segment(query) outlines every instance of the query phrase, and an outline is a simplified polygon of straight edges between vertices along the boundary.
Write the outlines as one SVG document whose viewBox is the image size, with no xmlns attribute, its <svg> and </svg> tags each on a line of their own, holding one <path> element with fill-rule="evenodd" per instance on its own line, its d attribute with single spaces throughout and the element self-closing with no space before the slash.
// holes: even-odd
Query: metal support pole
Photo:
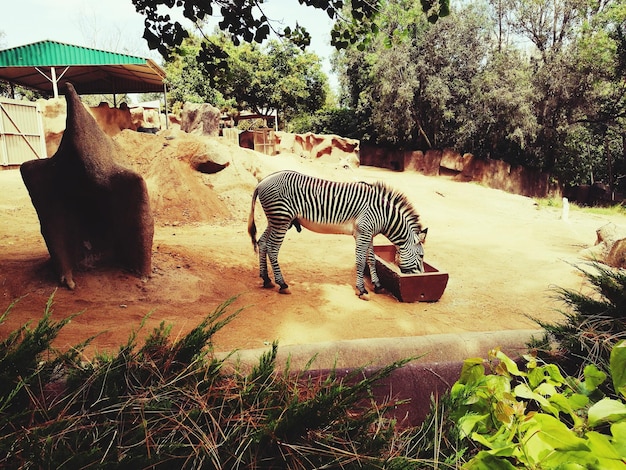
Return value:
<svg viewBox="0 0 626 470">
<path fill-rule="evenodd" d="M 51 67 L 51 80 L 53 88 L 53 96 L 54 98 L 58 98 L 58 86 L 55 67 Z"/>
<path fill-rule="evenodd" d="M 165 123 L 166 129 L 169 129 L 169 121 L 167 105 L 167 87 L 165 83 L 163 85 L 164 103 L 165 117 L 166 119 Z"/>
</svg>

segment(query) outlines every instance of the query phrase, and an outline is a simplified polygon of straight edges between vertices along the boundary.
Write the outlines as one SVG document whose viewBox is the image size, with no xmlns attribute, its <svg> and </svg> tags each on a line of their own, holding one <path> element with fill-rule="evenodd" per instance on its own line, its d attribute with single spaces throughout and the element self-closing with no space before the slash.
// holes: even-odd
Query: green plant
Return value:
<svg viewBox="0 0 626 470">
<path fill-rule="evenodd" d="M 605 397 L 598 388 L 606 379 L 606 375 L 592 364 L 585 366 L 583 380 L 563 376 L 556 365 L 541 363 L 533 356 L 526 356 L 526 371 L 521 370 L 515 362 L 498 350 L 491 351 L 489 366 L 491 374 L 485 374 L 485 366 L 482 359 L 469 359 L 465 361 L 459 381 L 455 383 L 450 392 L 455 408 L 454 414 L 461 435 L 474 444 L 477 452 L 463 467 L 469 469 L 513 469 L 517 468 L 540 469 L 623 469 L 626 464 L 626 359 L 626 342 L 621 342 L 612 349 L 610 363 L 614 389 L 619 391 L 619 399 Z"/>
<path fill-rule="evenodd" d="M 529 346 L 537 351 L 545 359 L 559 364 L 569 374 L 580 374 L 587 364 L 594 364 L 601 370 L 608 374 L 609 357 L 612 349 L 620 341 L 626 339 L 626 271 L 614 269 L 596 262 L 588 263 L 596 271 L 594 272 L 579 268 L 594 291 L 589 293 L 563 288 L 555 288 L 556 296 L 568 307 L 562 312 L 565 321 L 561 323 L 549 323 L 536 319 L 532 319 L 546 331 L 544 337 L 531 342 Z"/>
<path fill-rule="evenodd" d="M 229 323 L 239 312 L 227 313 L 234 298 L 221 305 L 181 339 L 172 342 L 169 327 L 162 323 L 148 334 L 143 345 L 137 345 L 137 331 L 114 353 L 100 354 L 88 361 L 80 355 L 84 344 L 61 354 L 50 346 L 69 318 L 56 323 L 50 320 L 52 296 L 36 329 L 21 328 L 0 345 L 0 361 L 7 366 L 0 401 L 0 468 L 7 468 L 328 468 L 415 468 L 415 460 L 400 456 L 394 444 L 397 434 L 394 421 L 385 417 L 385 411 L 395 403 L 379 404 L 373 400 L 372 389 L 378 381 L 411 360 L 401 360 L 376 370 L 357 369 L 342 375 L 336 370 L 318 374 L 307 369 L 294 373 L 287 364 L 283 370 L 276 370 L 277 344 L 261 356 L 257 364 L 247 370 L 227 358 L 216 358 L 211 341 L 214 333 Z"/>
</svg>

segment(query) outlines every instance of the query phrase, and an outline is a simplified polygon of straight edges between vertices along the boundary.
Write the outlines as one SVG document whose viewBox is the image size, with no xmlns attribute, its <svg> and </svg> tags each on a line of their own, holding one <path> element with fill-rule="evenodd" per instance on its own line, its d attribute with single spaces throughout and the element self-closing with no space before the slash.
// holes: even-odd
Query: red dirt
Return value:
<svg viewBox="0 0 626 470">
<path fill-rule="evenodd" d="M 49 256 L 39 229 L 38 219 L 17 169 L 0 171 L 0 242 L 0 311 L 19 298 L 0 330 L 0 337 L 29 320 L 36 321 L 42 316 L 48 298 L 54 293 L 54 319 L 81 312 L 62 332 L 56 344 L 63 349 L 98 334 L 88 352 L 118 349 L 149 314 L 141 335 L 162 323 L 171 324 L 173 337 L 183 334 L 226 300 L 238 296 L 228 311 L 242 310 L 235 319 L 215 336 L 216 351 L 263 347 L 276 339 L 283 345 L 346 339 L 419 336 L 436 334 L 538 328 L 527 316 L 553 321 L 560 319 L 551 287 L 582 288 L 584 279 L 571 263 L 581 262 L 579 251 L 595 243 L 595 230 L 609 221 L 625 227 L 626 218 L 618 216 L 607 218 L 572 210 L 567 221 L 561 220 L 558 209 L 539 209 L 531 199 L 441 177 L 428 177 L 412 172 L 401 173 L 369 167 L 346 169 L 332 159 L 307 160 L 291 155 L 269 157 L 212 139 L 172 133 L 171 139 L 125 131 L 114 138 L 129 155 L 126 163 L 142 173 L 148 184 L 156 222 L 153 252 L 153 276 L 145 281 L 111 267 L 74 273 L 77 287 L 73 292 L 59 285 L 48 264 Z M 439 303 L 401 303 L 389 295 L 371 293 L 371 301 L 360 300 L 355 294 L 354 240 L 350 237 L 290 231 L 281 251 L 281 265 L 292 295 L 279 295 L 276 290 L 261 289 L 257 259 L 248 236 L 246 223 L 252 192 L 258 179 L 280 168 L 290 168 L 333 179 L 382 180 L 406 193 L 429 229 L 425 261 L 450 275 L 448 286 Z M 230 166 L 215 175 L 204 175 L 190 169 L 189 160 L 202 155 Z M 263 212 L 257 204 L 257 227 L 265 229 Z"/>
</svg>

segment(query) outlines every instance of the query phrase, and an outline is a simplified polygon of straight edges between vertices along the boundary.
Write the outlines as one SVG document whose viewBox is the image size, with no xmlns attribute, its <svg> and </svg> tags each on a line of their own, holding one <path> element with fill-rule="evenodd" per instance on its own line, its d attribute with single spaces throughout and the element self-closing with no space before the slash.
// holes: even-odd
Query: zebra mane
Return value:
<svg viewBox="0 0 626 470">
<path fill-rule="evenodd" d="M 419 215 L 405 194 L 391 187 L 380 181 L 378 181 L 371 185 L 373 187 L 383 200 L 386 200 L 388 205 L 398 211 L 416 233 L 419 234 L 422 230 L 422 226 Z"/>
</svg>

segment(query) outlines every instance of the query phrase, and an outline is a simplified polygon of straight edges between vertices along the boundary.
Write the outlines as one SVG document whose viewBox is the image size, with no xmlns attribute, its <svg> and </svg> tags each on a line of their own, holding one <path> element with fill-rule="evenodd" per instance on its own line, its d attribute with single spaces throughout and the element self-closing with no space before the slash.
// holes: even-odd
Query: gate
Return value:
<svg viewBox="0 0 626 470">
<path fill-rule="evenodd" d="M 25 161 L 47 157 L 42 116 L 37 103 L 15 100 L 0 97 L 0 166 L 20 165 Z"/>
<path fill-rule="evenodd" d="M 270 128 L 262 128 L 258 129 L 255 129 L 252 131 L 254 135 L 254 150 L 265 154 L 270 156 L 275 155 L 275 143 L 276 139 L 274 130 Z"/>
</svg>

